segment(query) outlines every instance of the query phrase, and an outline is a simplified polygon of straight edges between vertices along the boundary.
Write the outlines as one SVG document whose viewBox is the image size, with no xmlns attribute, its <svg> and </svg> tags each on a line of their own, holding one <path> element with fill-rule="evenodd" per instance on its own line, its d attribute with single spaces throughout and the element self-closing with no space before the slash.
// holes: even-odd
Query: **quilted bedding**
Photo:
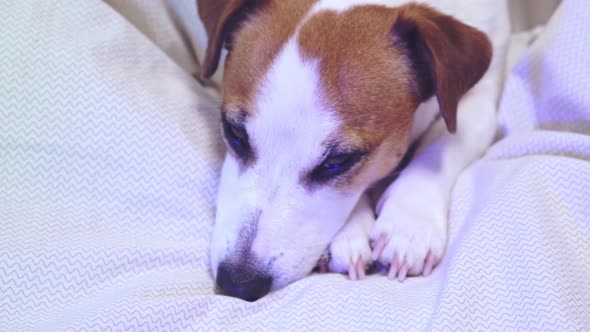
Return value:
<svg viewBox="0 0 590 332">
<path fill-rule="evenodd" d="M 585 0 L 565 0 L 540 37 L 510 73 L 500 108 L 501 137 L 482 159 L 465 171 L 454 188 L 450 216 L 450 243 L 445 259 L 429 278 L 412 278 L 401 284 L 376 275 L 356 283 L 336 274 L 311 276 L 254 303 L 214 295 L 208 264 L 207 246 L 213 219 L 216 181 L 223 153 L 216 127 L 218 98 L 215 90 L 202 87 L 193 77 L 199 67 L 194 60 L 201 50 L 177 28 L 183 24 L 191 31 L 194 10 L 185 1 L 145 2 L 144 20 L 129 14 L 136 1 L 106 3 L 98 1 L 5 1 L 1 1 L 0 88 L 0 331 L 67 331 L 296 330 L 346 331 L 441 330 L 492 331 L 530 330 L 579 331 L 590 329 L 590 57 L 586 47 L 590 42 L 590 9 Z M 169 21 L 152 16 L 156 13 L 168 13 Z"/>
</svg>

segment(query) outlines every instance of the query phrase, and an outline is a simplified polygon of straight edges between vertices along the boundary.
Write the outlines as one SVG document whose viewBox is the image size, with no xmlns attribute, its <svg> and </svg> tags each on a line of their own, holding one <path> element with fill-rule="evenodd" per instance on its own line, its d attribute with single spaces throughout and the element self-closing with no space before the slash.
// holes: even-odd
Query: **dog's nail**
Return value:
<svg viewBox="0 0 590 332">
<path fill-rule="evenodd" d="M 426 258 L 424 268 L 423 275 L 426 277 L 430 275 L 432 271 L 434 263 L 434 258 L 430 250 Z"/>
<path fill-rule="evenodd" d="M 355 263 L 351 263 L 348 268 L 348 272 L 350 280 L 357 280 L 358 278 L 357 276 Z"/>
<path fill-rule="evenodd" d="M 362 257 L 359 257 L 358 261 L 357 262 L 357 274 L 359 279 L 364 279 L 366 275 L 365 274 L 365 268 L 364 263 Z"/>
<path fill-rule="evenodd" d="M 388 278 L 391 280 L 395 279 L 397 275 L 399 265 L 399 261 L 397 255 L 393 258 L 395 259 L 392 261 L 388 275 Z"/>
<path fill-rule="evenodd" d="M 386 245 L 387 239 L 385 234 L 381 234 L 378 238 L 374 243 L 374 245 L 371 257 L 374 261 L 378 259 L 381 255 Z"/>
<path fill-rule="evenodd" d="M 406 278 L 408 270 L 407 263 L 405 260 L 404 261 L 400 268 L 398 276 L 398 281 L 403 282 Z"/>
<path fill-rule="evenodd" d="M 397 268 L 392 265 L 388 273 L 388 279 L 392 280 L 396 278 L 397 272 Z"/>
</svg>

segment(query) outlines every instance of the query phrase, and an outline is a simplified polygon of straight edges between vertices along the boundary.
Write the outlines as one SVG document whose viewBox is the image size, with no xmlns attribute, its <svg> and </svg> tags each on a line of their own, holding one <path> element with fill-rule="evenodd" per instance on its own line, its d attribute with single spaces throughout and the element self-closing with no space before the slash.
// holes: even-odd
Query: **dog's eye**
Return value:
<svg viewBox="0 0 590 332">
<path fill-rule="evenodd" d="M 344 167 L 351 162 L 354 156 L 347 154 L 343 154 L 341 155 L 333 156 L 328 158 L 324 161 L 322 166 L 323 166 L 326 171 L 331 172 L 338 172 Z"/>
<path fill-rule="evenodd" d="M 224 116 L 222 122 L 224 134 L 228 143 L 230 147 L 236 154 L 242 158 L 247 158 L 250 151 L 249 139 L 246 130 L 242 127 L 240 127 L 230 123 Z"/>
<path fill-rule="evenodd" d="M 351 153 L 344 153 L 340 154 L 330 155 L 319 165 L 312 171 L 311 175 L 311 179 L 316 182 L 324 182 L 343 174 L 352 168 L 355 164 L 361 160 L 363 153 L 359 152 L 355 152 Z"/>
</svg>

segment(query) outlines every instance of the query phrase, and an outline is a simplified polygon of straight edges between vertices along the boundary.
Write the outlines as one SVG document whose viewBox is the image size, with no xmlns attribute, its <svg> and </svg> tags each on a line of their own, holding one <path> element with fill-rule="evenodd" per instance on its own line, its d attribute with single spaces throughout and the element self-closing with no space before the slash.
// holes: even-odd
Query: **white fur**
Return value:
<svg viewBox="0 0 590 332">
<path fill-rule="evenodd" d="M 316 63 L 304 62 L 300 56 L 295 38 L 287 43 L 272 65 L 256 98 L 255 115 L 248 119 L 246 127 L 252 144 L 256 149 L 257 161 L 240 175 L 237 161 L 229 155 L 223 166 L 218 198 L 217 217 L 212 246 L 212 262 L 214 273 L 221 259 L 235 253 L 241 230 L 257 211 L 262 212 L 257 224 L 257 232 L 250 251 L 265 264 L 271 265 L 273 276 L 273 288 L 279 288 L 294 280 L 301 278 L 311 270 L 325 247 L 320 244 L 327 244 L 342 226 L 360 195 L 345 195 L 325 186 L 311 192 L 301 185 L 301 176 L 321 162 L 328 136 L 338 131 L 339 120 L 325 108 L 318 93 L 320 84 Z"/>
<path fill-rule="evenodd" d="M 343 229 L 344 222 L 362 194 L 362 190 L 344 193 L 325 187 L 310 192 L 300 185 L 300 175 L 321 161 L 325 138 L 338 130 L 339 120 L 322 101 L 319 88 L 319 78 L 316 64 L 302 61 L 294 38 L 288 42 L 273 64 L 257 97 L 255 115 L 248 121 L 247 130 L 257 150 L 257 162 L 241 175 L 234 157 L 227 157 L 223 167 L 218 200 L 218 211 L 212 246 L 212 264 L 214 273 L 220 260 L 235 253 L 241 229 L 252 214 L 259 210 L 261 214 L 251 252 L 271 268 L 274 277 L 273 288 L 279 288 L 304 276 L 315 263 L 323 249 L 316 243 L 326 243 L 331 239 L 332 269 L 342 272 L 359 257 L 367 260 L 369 236 L 374 240 L 385 234 L 387 241 L 380 259 L 383 264 L 390 264 L 396 255 L 405 260 L 411 274 L 421 274 L 428 251 L 439 261 L 443 255 L 447 238 L 448 209 L 452 188 L 461 171 L 483 154 L 492 141 L 496 126 L 495 109 L 501 86 L 505 49 L 509 28 L 506 0 L 434 0 L 422 1 L 487 33 L 493 43 L 494 57 L 490 68 L 480 83 L 461 100 L 458 111 L 457 134 L 447 134 L 441 121 L 432 128 L 428 126 L 438 111 L 435 99 L 423 104 L 417 112 L 412 134 L 415 139 L 430 128 L 416 157 L 397 180 L 386 190 L 379 203 L 377 220 L 368 217 L 366 201 L 361 200 Z M 343 11 L 355 5 L 372 4 L 395 6 L 408 2 L 400 0 L 320 0 L 306 17 L 325 9 Z"/>
</svg>

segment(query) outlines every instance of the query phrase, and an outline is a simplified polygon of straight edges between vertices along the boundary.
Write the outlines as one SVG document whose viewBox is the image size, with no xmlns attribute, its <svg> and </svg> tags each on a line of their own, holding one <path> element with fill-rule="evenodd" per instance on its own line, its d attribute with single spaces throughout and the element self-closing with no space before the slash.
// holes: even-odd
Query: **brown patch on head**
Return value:
<svg viewBox="0 0 590 332">
<path fill-rule="evenodd" d="M 357 145 L 360 149 L 373 152 L 369 159 L 381 159 L 382 155 L 392 155 L 391 160 L 376 166 L 368 160 L 365 170 L 377 171 L 373 176 L 382 176 L 396 165 L 395 155 L 407 147 L 414 112 L 419 102 L 411 90 L 412 74 L 409 63 L 402 50 L 394 46 L 390 33 L 397 16 L 395 9 L 379 6 L 358 6 L 341 13 L 330 11 L 319 12 L 308 20 L 300 30 L 299 41 L 303 56 L 310 61 L 318 61 L 324 96 L 330 109 L 337 113 L 344 124 L 340 134 L 340 138 Z M 350 180 L 371 180 L 361 174 Z"/>
<path fill-rule="evenodd" d="M 411 119 L 411 108 L 417 105 L 408 91 L 411 73 L 402 57 L 400 50 L 394 47 L 389 34 L 396 17 L 394 10 L 380 6 L 359 6 L 344 12 L 323 11 L 310 18 L 301 29 L 299 39 L 303 56 L 312 61 L 318 61 L 325 95 L 332 109 L 341 115 L 347 127 L 343 129 L 367 144 L 380 142 L 388 132 L 404 127 Z M 400 126 L 395 124 L 401 121 Z"/>
<path fill-rule="evenodd" d="M 267 1 L 255 10 L 241 23 L 232 36 L 232 49 L 227 58 L 224 73 L 222 92 L 224 104 L 235 107 L 227 107 L 228 111 L 237 106 L 250 114 L 256 111 L 253 104 L 253 98 L 272 62 L 284 45 L 295 33 L 297 26 L 317 0 L 304 0 L 296 1 L 275 0 Z"/>
<path fill-rule="evenodd" d="M 373 151 L 362 170 L 351 181 L 358 183 L 377 180 L 395 167 L 407 149 L 415 110 L 420 103 L 436 95 L 449 130 L 455 132 L 458 100 L 485 74 L 491 59 L 491 46 L 486 36 L 477 30 L 424 5 L 411 4 L 395 8 L 371 5 L 353 7 L 345 12 L 323 11 L 311 17 L 301 28 L 298 41 L 305 59 L 318 62 L 324 95 L 328 108 L 338 114 L 343 123 L 340 138 L 357 145 L 361 149 Z"/>
</svg>

